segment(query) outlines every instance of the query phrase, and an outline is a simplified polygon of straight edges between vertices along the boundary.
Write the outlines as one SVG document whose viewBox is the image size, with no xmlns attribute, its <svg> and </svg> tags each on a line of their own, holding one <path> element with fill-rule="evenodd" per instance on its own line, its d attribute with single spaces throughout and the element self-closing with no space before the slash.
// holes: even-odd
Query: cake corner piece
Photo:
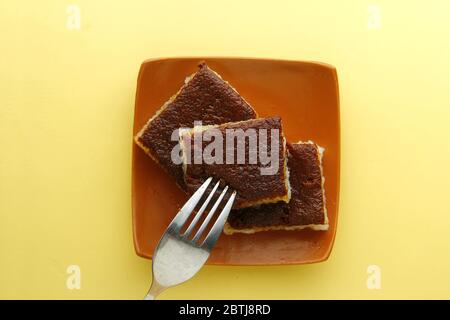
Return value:
<svg viewBox="0 0 450 320">
<path fill-rule="evenodd" d="M 206 125 L 217 124 L 236 121 L 252 119 L 257 116 L 256 112 L 234 88 L 204 62 L 199 62 L 196 72 L 187 77 L 180 89 L 163 104 L 146 122 L 134 136 L 135 143 L 141 149 L 161 167 L 172 176 L 181 188 L 185 189 L 181 165 L 173 161 L 171 153 L 178 142 L 173 140 L 173 133 L 181 127 L 191 127 L 195 121 L 201 121 Z"/>
<path fill-rule="evenodd" d="M 263 205 L 258 208 L 250 208 L 235 210 L 231 212 L 224 229 L 224 234 L 229 235 L 236 233 L 252 234 L 258 232 L 276 230 L 295 230 L 310 229 L 318 231 L 327 231 L 329 228 L 329 224 L 324 185 L 325 180 L 323 172 L 322 159 L 324 149 L 312 141 L 300 141 L 293 144 L 288 144 L 289 155 L 288 160 L 288 165 L 290 168 L 291 200 L 288 204 L 282 203 Z"/>
</svg>

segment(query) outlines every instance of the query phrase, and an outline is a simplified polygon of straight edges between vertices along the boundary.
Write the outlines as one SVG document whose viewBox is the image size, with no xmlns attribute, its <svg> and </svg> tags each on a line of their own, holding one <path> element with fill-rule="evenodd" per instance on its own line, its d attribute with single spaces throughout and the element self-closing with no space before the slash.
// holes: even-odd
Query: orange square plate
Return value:
<svg viewBox="0 0 450 320">
<path fill-rule="evenodd" d="M 222 235 L 208 260 L 208 264 L 229 265 L 267 265 L 312 263 L 326 260 L 331 252 L 337 225 L 339 190 L 340 133 L 339 102 L 337 75 L 334 67 L 322 63 L 263 59 L 223 58 L 169 58 L 144 61 L 140 69 L 137 85 L 133 135 L 137 133 L 146 122 L 182 85 L 186 77 L 196 71 L 198 62 L 204 60 L 237 90 L 255 109 L 260 117 L 278 115 L 282 117 L 285 135 L 290 142 L 312 140 L 325 148 L 324 161 L 325 188 L 330 227 L 328 231 L 278 231 L 262 232 L 250 235 L 242 234 Z M 150 258 L 162 234 L 187 197 L 161 168 L 137 146 L 133 143 L 132 186 L 133 228 L 135 250 L 139 256 Z"/>
</svg>

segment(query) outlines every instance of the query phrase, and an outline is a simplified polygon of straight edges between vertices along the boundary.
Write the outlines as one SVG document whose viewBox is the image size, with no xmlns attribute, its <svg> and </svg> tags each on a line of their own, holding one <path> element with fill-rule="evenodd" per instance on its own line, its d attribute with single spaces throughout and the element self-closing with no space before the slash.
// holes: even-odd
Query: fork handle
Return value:
<svg viewBox="0 0 450 320">
<path fill-rule="evenodd" d="M 147 294 L 144 298 L 144 300 L 155 300 L 158 295 L 163 291 L 166 289 L 166 288 L 162 286 L 154 280 L 153 280 L 152 284 Z"/>
<path fill-rule="evenodd" d="M 149 293 L 147 293 L 147 294 L 144 298 L 144 300 L 155 300 L 155 296 Z"/>
</svg>

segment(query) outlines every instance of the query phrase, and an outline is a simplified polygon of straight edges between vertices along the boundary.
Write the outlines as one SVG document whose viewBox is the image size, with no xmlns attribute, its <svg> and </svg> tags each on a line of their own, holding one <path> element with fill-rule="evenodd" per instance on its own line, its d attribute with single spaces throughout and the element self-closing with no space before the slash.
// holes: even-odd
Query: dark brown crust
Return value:
<svg viewBox="0 0 450 320">
<path fill-rule="evenodd" d="M 245 142 L 245 164 L 238 164 L 236 160 L 236 152 L 234 149 L 235 155 L 234 163 L 212 164 L 195 164 L 193 160 L 194 158 L 194 149 L 192 132 L 183 134 L 182 138 L 185 143 L 181 144 L 185 147 L 190 148 L 190 164 L 186 164 L 185 180 L 188 192 L 191 193 L 195 192 L 208 177 L 212 177 L 225 183 L 232 189 L 237 191 L 237 195 L 234 208 L 241 208 L 251 206 L 258 203 L 265 203 L 276 202 L 282 199 L 289 201 L 289 188 L 287 183 L 285 165 L 285 158 L 286 154 L 281 120 L 279 117 L 264 118 L 220 125 L 213 128 L 219 130 L 223 138 L 223 145 L 225 145 L 226 130 L 233 129 L 241 129 L 245 131 L 253 128 L 257 138 L 260 130 L 266 130 L 268 139 L 267 144 L 269 154 L 271 143 L 271 129 L 278 129 L 278 169 L 275 174 L 265 175 L 261 174 L 262 165 L 258 158 L 257 164 L 249 164 L 249 143 L 247 138 Z M 225 154 L 230 151 L 223 147 L 223 159 L 225 163 L 226 158 Z M 203 141 L 202 151 L 212 141 Z M 211 130 L 207 128 L 197 134 L 201 136 Z M 259 147 L 262 143 L 266 143 L 266 141 L 257 141 Z"/>
<path fill-rule="evenodd" d="M 288 204 L 284 203 L 269 204 L 258 207 L 247 208 L 238 210 L 233 210 L 228 217 L 228 223 L 234 229 L 244 229 L 261 228 L 279 226 L 294 226 L 317 225 L 325 224 L 324 197 L 322 186 L 322 174 L 317 145 L 308 143 L 291 144 L 287 144 L 289 153 L 288 158 L 288 166 L 290 174 L 291 194 L 291 199 Z"/>
<path fill-rule="evenodd" d="M 180 91 L 173 101 L 169 102 L 165 108 L 141 131 L 140 135 L 136 137 L 137 142 L 157 160 L 161 166 L 167 170 L 175 179 L 180 186 L 184 189 L 184 183 L 182 167 L 173 163 L 171 159 L 171 151 L 176 145 L 178 141 L 171 141 L 172 132 L 182 127 L 193 127 L 194 121 L 202 121 L 203 125 L 210 125 L 252 119 L 256 117 L 256 113 L 253 109 L 229 84 L 222 79 L 203 62 L 199 66 L 199 70 L 193 77 Z"/>
</svg>

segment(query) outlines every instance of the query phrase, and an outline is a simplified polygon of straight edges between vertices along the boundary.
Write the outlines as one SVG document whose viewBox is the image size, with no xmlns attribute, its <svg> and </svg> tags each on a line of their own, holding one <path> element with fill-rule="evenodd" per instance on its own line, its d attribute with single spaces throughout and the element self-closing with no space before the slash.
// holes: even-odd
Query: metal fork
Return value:
<svg viewBox="0 0 450 320">
<path fill-rule="evenodd" d="M 152 266 L 153 274 L 152 284 L 144 300 L 154 300 L 156 296 L 166 289 L 173 286 L 180 284 L 190 279 L 197 273 L 207 260 L 222 231 L 236 196 L 236 191 L 233 191 L 214 224 L 204 240 L 205 241 L 199 241 L 217 209 L 221 203 L 229 188 L 225 187 L 195 234 L 191 240 L 191 235 L 193 230 L 200 219 L 219 186 L 219 182 L 216 183 L 212 190 L 195 215 L 185 232 L 181 233 L 181 230 L 201 199 L 205 193 L 212 180 L 211 176 L 202 185 L 191 197 L 180 210 L 167 228 L 158 245 L 153 256 L 153 262 Z"/>
</svg>

